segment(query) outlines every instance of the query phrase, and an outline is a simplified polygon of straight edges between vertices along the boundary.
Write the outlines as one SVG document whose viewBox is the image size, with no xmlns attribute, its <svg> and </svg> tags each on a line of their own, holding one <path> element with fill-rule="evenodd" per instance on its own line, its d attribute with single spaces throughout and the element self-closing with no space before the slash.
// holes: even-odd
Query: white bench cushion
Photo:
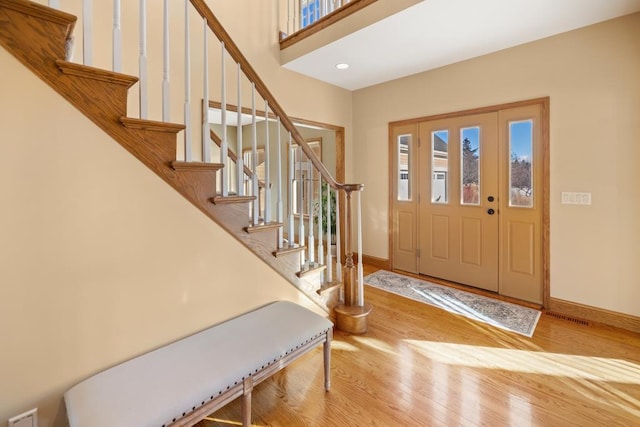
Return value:
<svg viewBox="0 0 640 427">
<path fill-rule="evenodd" d="M 297 347 L 325 333 L 334 326 L 330 321 L 294 303 L 279 301 L 240 316 L 118 365 L 93 376 L 78 384 L 64 394 L 70 427 L 159 426 L 166 425 L 217 396 L 249 376 L 280 359 Z"/>
</svg>

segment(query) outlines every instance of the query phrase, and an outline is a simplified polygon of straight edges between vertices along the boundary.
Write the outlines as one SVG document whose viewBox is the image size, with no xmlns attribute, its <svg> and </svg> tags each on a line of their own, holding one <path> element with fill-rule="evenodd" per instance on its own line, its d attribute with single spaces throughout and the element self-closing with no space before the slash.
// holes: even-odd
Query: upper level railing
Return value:
<svg viewBox="0 0 640 427">
<path fill-rule="evenodd" d="M 322 18 L 335 11 L 341 7 L 351 2 L 353 0 L 286 0 L 286 5 L 287 13 L 286 34 L 290 35 L 318 21 Z"/>
<path fill-rule="evenodd" d="M 80 16 L 81 61 L 86 65 L 104 66 L 108 48 L 112 71 L 138 75 L 139 81 L 139 97 L 130 97 L 129 111 L 138 110 L 140 118 L 171 122 L 182 122 L 185 126 L 183 142 L 176 148 L 176 157 L 187 162 L 221 163 L 225 166 L 218 172 L 219 197 L 251 195 L 258 197 L 264 187 L 263 204 L 258 200 L 253 202 L 250 218 L 252 225 L 275 222 L 283 224 L 278 236 L 278 248 L 295 245 L 307 247 L 301 258 L 301 270 L 319 264 L 327 266 L 325 283 L 343 277 L 340 249 L 344 248 L 346 255 L 344 293 L 346 305 L 363 305 L 362 278 L 362 256 L 358 258 L 358 282 L 353 261 L 351 195 L 357 193 L 357 227 L 358 253 L 362 254 L 361 240 L 360 195 L 363 185 L 338 183 L 307 143 L 294 124 L 204 1 L 193 0 L 153 2 L 149 8 L 146 0 L 131 1 L 51 0 L 48 5 Z M 211 100 L 220 100 L 219 147 L 212 142 L 212 125 L 209 118 Z M 340 240 L 340 221 L 323 227 L 335 209 L 339 219 L 342 208 L 345 216 L 344 245 Z M 333 254 L 323 245 L 332 241 L 334 233 L 338 238 L 337 264 L 333 266 Z M 315 3 L 325 12 L 343 3 L 326 1 Z M 110 14 L 113 19 L 109 29 L 96 17 Z M 313 190 L 325 186 L 336 196 L 322 198 L 322 191 Z M 306 175 L 301 174 L 303 160 L 312 167 Z M 250 155 L 244 160 L 245 145 L 250 145 Z M 296 166 L 291 152 L 300 151 Z M 264 150 L 259 158 L 258 141 Z M 234 135 L 229 134 L 228 127 L 235 127 Z M 149 38 L 151 31 L 162 36 Z M 258 167 L 263 168 L 261 179 Z"/>
</svg>

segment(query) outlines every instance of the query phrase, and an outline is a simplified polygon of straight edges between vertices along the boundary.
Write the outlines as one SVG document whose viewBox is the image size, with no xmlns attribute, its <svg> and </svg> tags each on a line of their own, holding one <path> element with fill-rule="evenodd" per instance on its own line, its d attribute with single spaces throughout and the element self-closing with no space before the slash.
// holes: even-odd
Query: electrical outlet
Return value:
<svg viewBox="0 0 640 427">
<path fill-rule="evenodd" d="M 32 409 L 26 412 L 16 416 L 8 420 L 8 427 L 38 427 L 38 421 L 37 408 Z"/>
</svg>

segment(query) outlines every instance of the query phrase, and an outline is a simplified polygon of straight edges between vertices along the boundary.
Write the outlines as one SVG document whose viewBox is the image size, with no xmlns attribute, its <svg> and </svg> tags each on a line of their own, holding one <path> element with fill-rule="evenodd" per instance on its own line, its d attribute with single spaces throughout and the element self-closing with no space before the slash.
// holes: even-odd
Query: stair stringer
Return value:
<svg viewBox="0 0 640 427">
<path fill-rule="evenodd" d="M 4 0 L 0 6 L 0 44 L 10 53 L 162 179 L 206 215 L 247 247 L 272 268 L 328 312 L 339 303 L 336 293 L 317 293 L 320 283 L 314 283 L 296 276 L 300 269 L 299 258 L 295 255 L 275 257 L 273 253 L 277 245 L 274 231 L 272 243 L 264 236 L 256 237 L 244 230 L 249 224 L 247 203 L 214 205 L 210 199 L 216 195 L 215 171 L 200 171 L 176 170 L 170 167 L 176 156 L 176 134 L 183 126 L 168 123 L 148 122 L 154 125 L 129 127 L 122 122 L 136 119 L 126 119 L 128 89 L 138 80 L 134 77 L 64 61 L 66 40 L 72 35 L 76 17 L 35 3 L 18 0 Z"/>
</svg>

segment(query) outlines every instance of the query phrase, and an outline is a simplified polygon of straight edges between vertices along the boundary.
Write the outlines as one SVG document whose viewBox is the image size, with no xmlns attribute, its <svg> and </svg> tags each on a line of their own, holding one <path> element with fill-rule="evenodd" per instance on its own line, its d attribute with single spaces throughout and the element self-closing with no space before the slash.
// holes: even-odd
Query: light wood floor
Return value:
<svg viewBox="0 0 640 427">
<path fill-rule="evenodd" d="M 256 388 L 253 393 L 253 423 L 259 426 L 640 426 L 640 334 L 597 326 L 586 326 L 542 315 L 532 339 L 504 331 L 370 287 L 365 287 L 366 299 L 375 308 L 370 318 L 368 334 L 353 337 L 336 330 L 332 354 L 332 390 L 326 394 L 323 389 L 322 353 L 320 349 L 305 356 Z M 202 427 L 239 425 L 241 416 L 239 399 L 211 416 L 218 422 L 204 421 Z M 365 274 L 376 270 L 368 267 Z"/>
</svg>

